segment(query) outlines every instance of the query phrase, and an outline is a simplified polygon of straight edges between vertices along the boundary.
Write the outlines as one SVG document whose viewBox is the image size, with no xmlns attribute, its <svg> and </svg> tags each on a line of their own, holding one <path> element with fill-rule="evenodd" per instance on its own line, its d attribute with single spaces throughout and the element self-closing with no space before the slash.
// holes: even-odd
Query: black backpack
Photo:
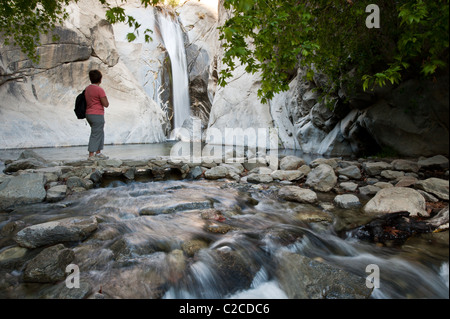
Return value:
<svg viewBox="0 0 450 319">
<path fill-rule="evenodd" d="M 85 89 L 82 93 L 77 96 L 75 103 L 75 107 L 74 111 L 78 119 L 85 119 L 86 117 L 86 110 L 87 104 L 85 96 Z"/>
</svg>

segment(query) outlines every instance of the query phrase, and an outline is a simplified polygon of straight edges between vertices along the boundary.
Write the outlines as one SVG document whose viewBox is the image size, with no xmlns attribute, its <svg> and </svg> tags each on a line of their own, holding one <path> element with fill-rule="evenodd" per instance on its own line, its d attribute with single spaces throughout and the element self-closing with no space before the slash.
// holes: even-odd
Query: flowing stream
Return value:
<svg viewBox="0 0 450 319">
<path fill-rule="evenodd" d="M 401 247 L 382 247 L 349 237 L 344 230 L 364 222 L 364 217 L 359 211 L 332 209 L 327 204 L 332 200 L 323 194 L 320 205 L 307 205 L 277 200 L 277 186 L 255 186 L 223 181 L 169 181 L 126 184 L 114 181 L 106 187 L 72 195 L 62 202 L 30 205 L 0 216 L 0 229 L 7 223 L 22 221 L 29 225 L 70 217 L 96 216 L 99 224 L 98 229 L 84 242 L 66 243 L 75 253 L 74 263 L 80 268 L 81 288 L 77 291 L 68 291 L 64 282 L 53 284 L 21 283 L 22 268 L 1 274 L 10 280 L 17 278 L 16 284 L 6 289 L 0 289 L 0 297 L 13 298 L 59 298 L 71 293 L 84 293 L 76 296 L 88 298 L 98 290 L 108 298 L 149 298 L 153 299 L 190 298 L 198 299 L 207 298 L 281 299 L 290 298 L 448 298 L 448 232 L 441 234 L 444 238 L 430 234 L 411 239 Z M 368 265 L 378 265 L 380 273 L 379 289 L 372 290 L 366 287 L 366 278 L 371 274 L 365 271 Z M 0 252 L 16 245 L 10 238 L 0 241 Z"/>
<path fill-rule="evenodd" d="M 172 89 L 174 113 L 174 129 L 182 127 L 185 120 L 189 118 L 190 114 L 189 79 L 188 79 L 187 60 L 183 34 L 180 25 L 176 19 L 169 14 L 162 13 L 157 16 L 162 39 L 167 50 L 171 61 L 172 75 Z"/>
</svg>

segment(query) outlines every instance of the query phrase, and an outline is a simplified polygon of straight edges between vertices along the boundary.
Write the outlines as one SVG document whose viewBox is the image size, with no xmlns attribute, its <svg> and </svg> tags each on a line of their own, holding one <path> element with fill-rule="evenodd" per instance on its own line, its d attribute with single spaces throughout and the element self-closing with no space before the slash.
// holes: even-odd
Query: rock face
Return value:
<svg viewBox="0 0 450 319">
<path fill-rule="evenodd" d="M 87 145 L 90 130 L 84 121 L 77 120 L 73 111 L 75 98 L 89 83 L 88 72 L 93 69 L 99 69 L 103 74 L 103 85 L 111 104 L 106 113 L 106 143 L 152 143 L 165 141 L 165 137 L 162 128 L 164 115 L 158 102 L 146 92 L 141 79 L 124 56 L 138 44 L 130 44 L 127 51 L 117 43 L 126 41 L 120 32 L 116 35 L 112 26 L 98 17 L 105 17 L 105 10 L 97 1 L 84 0 L 68 5 L 70 17 L 65 25 L 56 29 L 56 34 L 60 37 L 60 41 L 54 42 L 51 34 L 42 37 L 38 52 L 41 56 L 39 63 L 33 63 L 16 48 L 2 46 L 0 50 L 0 93 L 2 97 L 0 104 L 3 124 L 0 128 L 0 143 L 3 148 Z M 153 51 L 153 60 L 158 60 L 163 53 L 159 48 Z"/>
<path fill-rule="evenodd" d="M 27 248 L 34 248 L 42 246 L 65 242 L 79 241 L 87 238 L 91 233 L 97 229 L 97 221 L 95 217 L 91 217 L 89 218 L 68 218 L 57 221 L 45 223 L 27 227 L 18 232 L 15 237 L 15 241 L 21 246 Z"/>
</svg>

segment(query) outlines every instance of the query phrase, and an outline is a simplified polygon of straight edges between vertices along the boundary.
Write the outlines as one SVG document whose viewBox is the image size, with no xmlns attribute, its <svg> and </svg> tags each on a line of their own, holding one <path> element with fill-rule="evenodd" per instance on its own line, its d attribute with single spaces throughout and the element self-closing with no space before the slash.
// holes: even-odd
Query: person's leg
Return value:
<svg viewBox="0 0 450 319">
<path fill-rule="evenodd" d="M 94 156 L 94 153 L 100 154 L 104 147 L 104 127 L 105 123 L 104 116 L 100 115 L 87 115 L 86 118 L 91 127 L 91 132 L 88 149 L 90 157 Z"/>
</svg>

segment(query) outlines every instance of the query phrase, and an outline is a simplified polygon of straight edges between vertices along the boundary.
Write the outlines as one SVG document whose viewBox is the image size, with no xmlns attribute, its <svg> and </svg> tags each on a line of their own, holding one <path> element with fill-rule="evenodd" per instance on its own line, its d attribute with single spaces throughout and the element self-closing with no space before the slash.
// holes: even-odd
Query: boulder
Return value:
<svg viewBox="0 0 450 319">
<path fill-rule="evenodd" d="M 339 195 L 335 197 L 334 202 L 338 207 L 346 209 L 357 207 L 359 207 L 361 204 L 358 197 L 354 196 L 356 195 L 344 194 L 346 195 Z"/>
<path fill-rule="evenodd" d="M 426 210 L 426 205 L 425 198 L 417 191 L 411 188 L 396 187 L 392 188 L 386 188 L 379 191 L 376 196 L 367 203 L 363 210 L 368 214 L 387 214 L 403 212 L 408 212 L 412 216 L 429 216 L 429 214 Z"/>
<path fill-rule="evenodd" d="M 374 185 L 368 185 L 366 186 L 360 187 L 359 190 L 360 194 L 366 196 L 370 196 L 375 195 L 382 189 Z"/>
<path fill-rule="evenodd" d="M 273 179 L 271 175 L 263 174 L 251 174 L 247 176 L 247 182 L 256 184 L 265 183 L 269 183 L 273 182 Z"/>
<path fill-rule="evenodd" d="M 4 209 L 14 205 L 28 204 L 42 202 L 46 196 L 46 192 L 44 187 L 45 183 L 44 174 L 40 173 L 35 174 L 33 173 L 27 173 L 7 179 L 2 183 L 0 185 L 0 209 Z"/>
<path fill-rule="evenodd" d="M 340 188 L 341 188 L 346 191 L 354 192 L 358 189 L 358 185 L 356 183 L 350 182 L 344 182 L 340 184 Z"/>
<path fill-rule="evenodd" d="M 65 185 L 56 185 L 58 186 L 51 187 L 47 192 L 46 201 L 51 202 L 56 202 L 62 200 L 66 197 L 67 193 L 67 186 Z"/>
<path fill-rule="evenodd" d="M 431 178 L 426 180 L 417 182 L 415 185 L 415 187 L 424 191 L 432 194 L 443 200 L 449 200 L 449 181 L 437 178 Z"/>
<path fill-rule="evenodd" d="M 362 176 L 360 169 L 356 166 L 355 165 L 351 165 L 344 168 L 338 168 L 337 171 L 338 174 L 341 175 L 345 176 L 351 179 L 358 180 L 360 180 Z"/>
<path fill-rule="evenodd" d="M 328 192 L 336 186 L 337 182 L 337 178 L 332 167 L 326 164 L 321 164 L 315 168 L 309 173 L 307 178 L 306 185 L 311 187 L 315 190 L 321 192 Z"/>
<path fill-rule="evenodd" d="M 216 180 L 224 178 L 226 178 L 228 174 L 228 169 L 225 167 L 221 166 L 217 166 L 212 168 L 207 171 L 206 171 L 205 175 L 206 179 L 211 180 Z"/>
<path fill-rule="evenodd" d="M 49 283 L 57 282 L 62 280 L 66 277 L 65 268 L 74 260 L 75 256 L 74 252 L 70 249 L 65 248 L 63 244 L 58 244 L 58 245 L 46 248 L 28 263 L 25 269 L 23 278 L 24 282 Z"/>
<path fill-rule="evenodd" d="M 288 186 L 280 189 L 278 193 L 279 197 L 286 200 L 291 201 L 302 203 L 312 203 L 310 204 L 316 203 L 318 199 L 317 195 L 314 191 L 307 189 L 303 189 L 299 187 L 295 186 Z"/>
<path fill-rule="evenodd" d="M 322 262 L 317 261 L 302 255 L 286 251 L 281 253 L 278 257 L 278 263 L 276 272 L 281 287 L 290 299 L 366 299 L 370 297 L 372 290 L 366 287 L 366 279 L 353 274 L 335 266 Z"/>
<path fill-rule="evenodd" d="M 18 232 L 14 238 L 15 241 L 21 246 L 27 248 L 33 248 L 60 243 L 67 242 L 81 241 L 85 239 L 98 228 L 97 220 L 95 216 L 90 217 L 69 218 L 48 222 L 27 227 Z"/>
<path fill-rule="evenodd" d="M 418 164 L 422 167 L 420 168 L 428 169 L 439 168 L 444 169 L 448 169 L 449 167 L 449 159 L 442 155 L 437 155 L 437 156 L 426 158 L 423 157 L 419 159 Z"/>
<path fill-rule="evenodd" d="M 301 179 L 304 175 L 301 171 L 297 170 L 293 170 L 287 171 L 280 170 L 272 173 L 271 176 L 274 180 L 287 181 L 295 181 Z"/>
<path fill-rule="evenodd" d="M 280 169 L 283 170 L 289 171 L 292 170 L 296 170 L 300 168 L 302 166 L 306 164 L 305 160 L 304 160 L 301 158 L 294 156 L 285 156 L 280 162 Z"/>
<path fill-rule="evenodd" d="M 21 159 L 14 161 L 7 165 L 5 169 L 4 170 L 5 173 L 12 173 L 16 172 L 20 170 L 33 169 L 41 168 L 47 166 L 44 163 L 34 158 L 24 158 L 26 159 Z"/>
<path fill-rule="evenodd" d="M 420 169 L 420 165 L 416 162 L 407 160 L 399 159 L 398 160 L 394 160 L 391 164 L 393 166 L 394 170 L 398 171 L 409 172 L 413 172 L 417 173 Z"/>
<path fill-rule="evenodd" d="M 392 170 L 392 165 L 385 162 L 368 162 L 363 164 L 363 167 L 366 173 L 370 176 L 375 176 L 380 175 L 382 171 L 388 170 Z"/>
</svg>

